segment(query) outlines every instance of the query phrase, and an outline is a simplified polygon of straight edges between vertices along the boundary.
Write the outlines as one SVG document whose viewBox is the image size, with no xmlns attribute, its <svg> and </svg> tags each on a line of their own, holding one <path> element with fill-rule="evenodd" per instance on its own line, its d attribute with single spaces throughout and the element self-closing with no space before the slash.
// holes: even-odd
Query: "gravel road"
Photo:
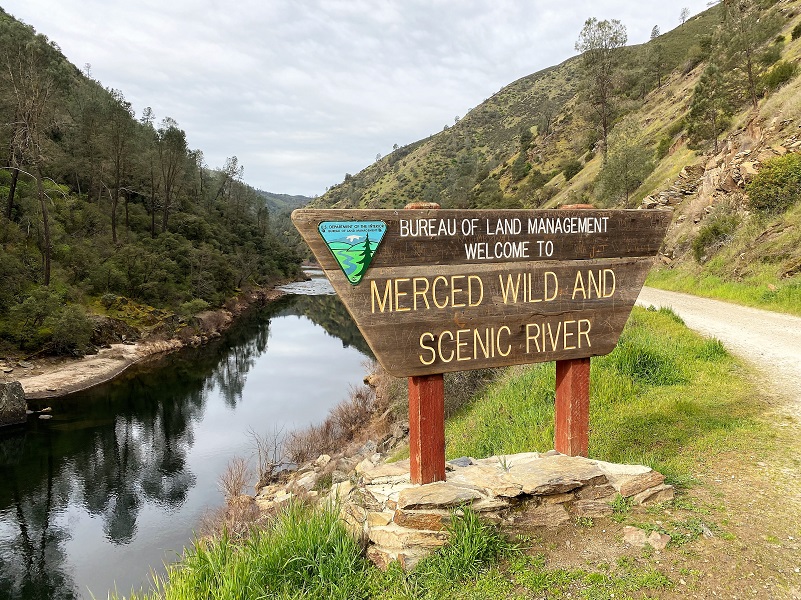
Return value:
<svg viewBox="0 0 801 600">
<path fill-rule="evenodd" d="M 789 402 L 788 408 L 797 415 L 801 415 L 801 318 L 737 305 L 725 302 L 679 293 L 644 287 L 636 302 L 643 306 L 669 307 L 684 320 L 687 326 L 707 336 L 719 339 L 730 351 L 757 366 L 764 376 L 765 382 Z"/>
</svg>

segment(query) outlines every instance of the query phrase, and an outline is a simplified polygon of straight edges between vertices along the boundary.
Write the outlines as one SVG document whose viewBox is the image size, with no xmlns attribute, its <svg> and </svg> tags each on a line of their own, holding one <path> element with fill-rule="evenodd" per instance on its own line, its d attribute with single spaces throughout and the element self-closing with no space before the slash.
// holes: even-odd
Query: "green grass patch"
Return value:
<svg viewBox="0 0 801 600">
<path fill-rule="evenodd" d="M 133 599 L 172 600 L 214 598 L 218 600 L 270 598 L 315 598 L 348 599 L 368 597 L 368 562 L 362 556 L 361 547 L 346 529 L 335 512 L 314 510 L 299 504 L 291 504 L 265 529 L 254 530 L 250 539 L 235 542 L 226 535 L 210 540 L 199 540 L 192 549 L 187 551 L 179 563 L 169 566 L 166 578 L 157 578 L 154 592 L 129 597 Z"/>
<path fill-rule="evenodd" d="M 592 359 L 590 402 L 590 457 L 613 462 L 648 465 L 666 475 L 670 482 L 681 484 L 691 481 L 695 469 L 718 452 L 744 447 L 756 440 L 765 427 L 758 420 L 759 411 L 743 368 L 717 340 L 707 340 L 687 329 L 671 310 L 647 310 L 635 307 L 615 351 L 609 355 Z M 511 369 L 490 387 L 485 395 L 461 411 L 446 424 L 447 458 L 462 456 L 483 457 L 529 451 L 547 451 L 553 447 L 555 369 L 553 363 Z"/>
<path fill-rule="evenodd" d="M 646 285 L 666 290 L 693 294 L 699 296 L 727 301 L 746 306 L 801 316 L 801 277 L 797 276 L 779 281 L 769 278 L 765 281 L 732 281 L 708 272 L 685 268 L 652 270 L 646 281 Z"/>
</svg>

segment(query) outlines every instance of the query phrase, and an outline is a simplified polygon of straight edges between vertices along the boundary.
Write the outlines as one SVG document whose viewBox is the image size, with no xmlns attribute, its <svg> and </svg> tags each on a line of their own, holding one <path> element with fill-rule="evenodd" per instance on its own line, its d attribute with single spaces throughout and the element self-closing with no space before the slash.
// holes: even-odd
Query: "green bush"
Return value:
<svg viewBox="0 0 801 600">
<path fill-rule="evenodd" d="M 762 76 L 761 81 L 763 87 L 769 90 L 773 91 L 794 77 L 798 70 L 798 66 L 795 62 L 779 61 L 768 71 Z"/>
<path fill-rule="evenodd" d="M 666 136 L 661 138 L 657 146 L 656 151 L 656 157 L 658 161 L 665 157 L 668 153 L 670 149 L 672 142 L 672 138 Z"/>
<path fill-rule="evenodd" d="M 723 214 L 714 218 L 700 229 L 697 237 L 693 240 L 692 245 L 693 255 L 696 261 L 701 262 L 708 248 L 715 245 L 723 242 L 731 236 L 740 220 L 734 215 L 730 214 Z"/>
<path fill-rule="evenodd" d="M 759 172 L 746 187 L 750 207 L 757 212 L 768 214 L 777 214 L 782 213 L 801 200 L 801 154 L 790 153 L 784 156 L 774 158 L 765 162 Z"/>
<path fill-rule="evenodd" d="M 793 29 L 791 34 L 792 40 L 795 40 L 801 37 L 801 22 L 799 22 Z"/>
<path fill-rule="evenodd" d="M 93 325 L 81 306 L 73 305 L 68 305 L 61 310 L 59 314 L 53 316 L 45 322 L 45 327 L 50 330 L 51 344 L 51 350 L 56 354 L 84 355 L 91 346 L 91 338 L 93 330 Z"/>
<path fill-rule="evenodd" d="M 570 160 L 565 162 L 562 166 L 562 171 L 564 174 L 566 180 L 568 181 L 581 171 L 583 167 L 582 163 L 577 160 Z"/>
<path fill-rule="evenodd" d="M 202 299 L 194 299 L 190 301 L 182 303 L 179 307 L 178 312 L 182 317 L 191 317 L 198 313 L 208 310 L 209 306 L 209 303 Z"/>
</svg>

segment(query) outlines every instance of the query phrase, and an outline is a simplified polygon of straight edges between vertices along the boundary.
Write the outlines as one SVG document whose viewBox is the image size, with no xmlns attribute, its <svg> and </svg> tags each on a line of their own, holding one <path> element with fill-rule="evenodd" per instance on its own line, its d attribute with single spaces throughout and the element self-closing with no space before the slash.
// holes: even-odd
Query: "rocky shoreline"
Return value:
<svg viewBox="0 0 801 600">
<path fill-rule="evenodd" d="M 157 360 L 166 354 L 188 347 L 201 346 L 218 337 L 235 322 L 236 318 L 254 306 L 264 306 L 285 295 L 283 291 L 274 288 L 256 290 L 240 296 L 227 304 L 226 308 L 200 313 L 194 317 L 183 335 L 166 339 L 155 336 L 130 342 L 123 334 L 96 353 L 79 358 L 52 357 L 26 360 L 0 360 L 0 385 L 18 381 L 22 386 L 26 400 L 40 401 L 59 398 L 110 381 L 132 366 L 150 360 Z"/>
</svg>

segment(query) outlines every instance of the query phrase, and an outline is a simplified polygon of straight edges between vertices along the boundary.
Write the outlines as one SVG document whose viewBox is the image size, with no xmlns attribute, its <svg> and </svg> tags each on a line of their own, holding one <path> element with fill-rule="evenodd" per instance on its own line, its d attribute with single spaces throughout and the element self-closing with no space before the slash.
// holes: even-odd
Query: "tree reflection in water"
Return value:
<svg viewBox="0 0 801 600">
<path fill-rule="evenodd" d="M 195 441 L 195 424 L 201 422 L 209 392 L 216 390 L 231 410 L 241 402 L 247 376 L 268 346 L 271 314 L 303 315 L 341 339 L 344 345 L 370 352 L 340 301 L 334 296 L 286 298 L 265 312 L 251 314 L 221 339 L 205 347 L 169 356 L 153 365 L 134 368 L 114 382 L 58 401 L 58 409 L 51 421 L 32 420 L 24 429 L 0 434 L 0 598 L 82 598 L 73 580 L 65 547 L 72 534 L 70 512 L 80 508 L 101 521 L 104 535 L 113 545 L 125 545 L 135 539 L 139 514 L 147 504 L 169 509 L 183 504 L 197 477 L 187 468 L 187 456 Z"/>
</svg>

